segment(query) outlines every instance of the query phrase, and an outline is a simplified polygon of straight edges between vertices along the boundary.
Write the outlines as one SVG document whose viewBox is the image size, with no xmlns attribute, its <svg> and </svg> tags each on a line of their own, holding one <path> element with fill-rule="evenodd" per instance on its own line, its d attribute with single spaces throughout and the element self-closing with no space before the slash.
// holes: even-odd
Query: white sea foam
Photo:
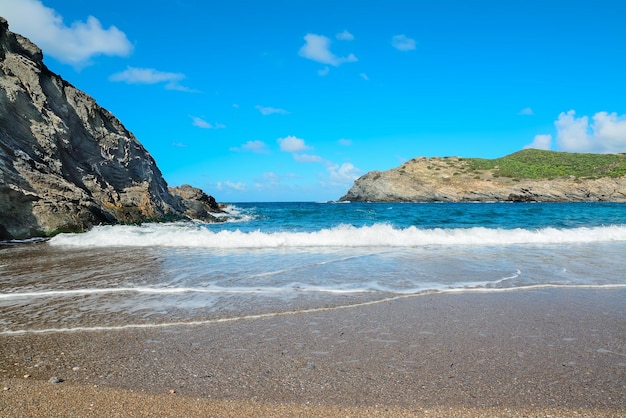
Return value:
<svg viewBox="0 0 626 418">
<path fill-rule="evenodd" d="M 243 223 L 253 221 L 257 217 L 254 215 L 249 213 L 243 209 L 239 207 L 232 205 L 228 205 L 222 208 L 224 212 L 222 213 L 213 213 L 211 214 L 218 218 L 226 216 L 226 222 Z"/>
<path fill-rule="evenodd" d="M 181 327 L 201 326 L 245 320 L 254 320 L 282 316 L 351 309 L 390 302 L 396 300 L 421 296 L 437 293 L 496 293 L 557 288 L 574 289 L 625 289 L 626 285 L 532 285 L 510 288 L 495 289 L 477 288 L 457 288 L 439 291 L 425 292 L 417 294 L 403 294 L 381 299 L 331 307 L 320 307 L 303 309 L 262 313 L 202 320 L 179 321 L 155 323 L 130 324 L 106 326 L 87 326 L 67 328 L 21 329 L 7 329 L 0 331 L 0 335 L 11 335 L 57 333 L 89 332 L 106 331 L 120 331 L 132 329 L 147 329 Z"/>
<path fill-rule="evenodd" d="M 156 247 L 187 247 L 232 249 L 241 248 L 335 247 L 414 247 L 444 245 L 496 245 L 619 242 L 626 242 L 626 225 L 618 225 L 595 227 L 585 227 L 566 229 L 548 228 L 532 230 L 527 229 L 473 228 L 441 229 L 421 229 L 413 227 L 399 229 L 387 224 L 376 224 L 371 226 L 357 227 L 344 225 L 312 232 L 273 232 L 229 230 L 213 231 L 193 223 L 173 223 L 169 224 L 147 224 L 140 226 L 99 226 L 86 233 L 76 234 L 60 234 L 50 240 L 50 245 L 59 245 L 85 247 L 113 247 L 117 246 Z"/>
<path fill-rule="evenodd" d="M 348 288 L 328 286 L 315 286 L 296 283 L 290 283 L 284 286 L 244 287 L 229 287 L 213 286 L 204 288 L 194 287 L 156 287 L 152 288 L 148 287 L 91 288 L 64 290 L 49 290 L 18 292 L 0 293 L 0 300 L 15 299 L 23 299 L 78 296 L 102 294 L 113 294 L 128 293 L 168 295 L 200 293 L 226 295 L 266 295 L 275 296 L 287 293 L 322 293 L 349 294 L 370 293 L 376 291 L 368 288 Z M 416 289 L 395 293 L 417 293 Z"/>
<path fill-rule="evenodd" d="M 509 276 L 504 277 L 492 283 L 493 284 L 499 284 L 504 282 L 507 281 L 513 280 L 517 278 L 522 274 L 521 270 L 517 269 L 516 272 Z"/>
</svg>

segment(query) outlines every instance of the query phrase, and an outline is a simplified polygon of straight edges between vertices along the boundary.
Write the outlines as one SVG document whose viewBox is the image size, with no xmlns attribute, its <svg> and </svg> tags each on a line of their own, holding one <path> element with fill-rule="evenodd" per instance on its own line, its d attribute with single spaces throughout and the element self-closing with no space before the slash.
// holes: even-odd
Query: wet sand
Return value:
<svg viewBox="0 0 626 418">
<path fill-rule="evenodd" d="M 0 335 L 0 390 L 0 416 L 456 416 L 626 416 L 626 289 L 539 289 L 496 293 L 441 294 L 415 297 L 350 309 L 286 315 L 198 326 L 136 330 L 9 335 Z M 62 383 L 48 383 L 52 375 L 64 379 Z"/>
</svg>

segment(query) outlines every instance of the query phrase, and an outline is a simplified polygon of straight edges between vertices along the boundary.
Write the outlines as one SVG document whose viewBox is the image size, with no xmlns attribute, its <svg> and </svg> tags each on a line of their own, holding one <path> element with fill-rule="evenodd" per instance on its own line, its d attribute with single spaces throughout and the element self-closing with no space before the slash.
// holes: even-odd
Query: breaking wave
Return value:
<svg viewBox="0 0 626 418">
<path fill-rule="evenodd" d="M 343 225 L 311 232 L 297 232 L 281 231 L 275 232 L 228 230 L 212 231 L 201 225 L 190 223 L 172 223 L 168 224 L 147 224 L 139 226 L 99 226 L 86 233 L 76 234 L 60 234 L 50 240 L 50 244 L 56 246 L 97 247 L 169 247 L 226 249 L 312 247 L 415 247 L 444 245 L 495 245 L 581 243 L 604 242 L 626 242 L 626 225 L 616 225 L 595 227 L 524 229 L 487 228 L 483 227 L 444 229 L 440 228 L 422 229 L 414 227 L 397 228 L 385 223 L 359 227 Z"/>
</svg>

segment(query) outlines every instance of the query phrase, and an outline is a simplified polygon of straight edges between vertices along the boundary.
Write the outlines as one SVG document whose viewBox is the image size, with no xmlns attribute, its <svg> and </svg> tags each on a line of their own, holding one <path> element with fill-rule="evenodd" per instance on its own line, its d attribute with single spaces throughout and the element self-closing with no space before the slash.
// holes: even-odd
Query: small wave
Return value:
<svg viewBox="0 0 626 418">
<path fill-rule="evenodd" d="M 247 287 L 228 287 L 214 286 L 203 288 L 179 287 L 131 287 L 109 288 L 97 288 L 62 290 L 49 290 L 7 293 L 0 294 L 0 300 L 15 299 L 25 299 L 80 296 L 102 294 L 137 293 L 142 294 L 165 295 L 190 294 L 197 293 L 227 295 L 257 295 L 276 296 L 297 293 L 319 293 L 352 295 L 373 293 L 402 296 L 414 296 L 426 293 L 461 293 L 504 292 L 514 290 L 527 290 L 547 288 L 586 288 L 609 289 L 626 289 L 626 284 L 615 284 L 601 285 L 595 284 L 579 285 L 553 284 L 547 283 L 505 287 L 493 287 L 498 284 L 514 277 L 510 277 L 492 282 L 477 282 L 457 283 L 453 285 L 435 284 L 426 285 L 421 287 L 400 289 L 381 286 L 375 283 L 368 283 L 361 287 L 323 286 L 309 285 L 301 283 L 291 283 L 281 286 Z"/>
<path fill-rule="evenodd" d="M 313 293 L 325 293 L 348 294 L 370 293 L 374 290 L 365 288 L 345 288 L 322 286 L 313 286 L 297 283 L 291 283 L 284 286 L 246 287 L 227 287 L 213 286 L 204 288 L 192 287 L 130 287 L 108 288 L 72 289 L 68 290 L 47 290 L 37 291 L 4 293 L 0 294 L 0 300 L 4 299 L 41 298 L 58 297 L 79 296 L 101 294 L 136 293 L 143 294 L 154 294 L 169 295 L 199 293 L 212 294 L 233 294 L 276 295 L 295 292 L 300 293 L 308 292 Z"/>
<path fill-rule="evenodd" d="M 219 217 L 224 217 L 224 214 L 226 214 L 226 222 L 231 223 L 242 223 L 249 222 L 255 220 L 257 216 L 244 209 L 234 205 L 226 205 L 223 209 L 224 213 L 214 214 L 214 216 Z"/>
<path fill-rule="evenodd" d="M 0 240 L 0 246 L 13 246 L 29 244 L 38 243 L 43 242 L 48 240 L 48 238 L 37 237 L 33 237 L 33 238 L 24 239 L 20 240 L 16 239 L 6 240 Z"/>
<path fill-rule="evenodd" d="M 51 245 L 58 245 L 84 247 L 111 247 L 120 246 L 143 247 L 191 247 L 225 249 L 311 247 L 415 247 L 445 245 L 500 245 L 578 243 L 605 242 L 626 242 L 626 226 L 620 225 L 564 229 L 552 228 L 537 229 L 467 228 L 445 229 L 420 229 L 413 226 L 401 229 L 385 224 L 357 227 L 346 225 L 310 232 L 275 232 L 228 230 L 212 231 L 200 225 L 189 223 L 171 223 L 169 224 L 147 224 L 139 226 L 118 225 L 114 226 L 99 226 L 86 233 L 57 235 L 49 241 Z"/>
<path fill-rule="evenodd" d="M 521 276 L 522 273 L 521 270 L 517 269 L 516 272 L 509 276 L 504 277 L 492 283 L 493 285 L 500 284 L 504 282 L 516 279 Z"/>
<path fill-rule="evenodd" d="M 436 291 L 427 291 L 414 294 L 402 294 L 386 298 L 331 307 L 320 307 L 288 311 L 282 311 L 211 319 L 195 321 L 183 321 L 156 323 L 132 324 L 105 326 L 79 327 L 69 328 L 23 329 L 11 330 L 7 329 L 0 331 L 0 335 L 11 335 L 34 334 L 112 331 L 122 331 L 132 329 L 147 329 L 181 327 L 202 326 L 246 320 L 252 320 L 283 316 L 344 310 L 380 304 L 398 300 L 441 293 L 442 294 L 469 293 L 496 293 L 560 288 L 565 289 L 626 289 L 626 285 L 531 285 L 509 288 L 459 288 Z"/>
</svg>

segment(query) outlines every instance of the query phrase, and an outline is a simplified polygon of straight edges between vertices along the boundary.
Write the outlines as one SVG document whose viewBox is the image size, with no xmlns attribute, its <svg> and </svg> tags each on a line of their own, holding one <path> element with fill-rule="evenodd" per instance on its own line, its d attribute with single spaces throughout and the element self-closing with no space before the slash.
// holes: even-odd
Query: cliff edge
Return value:
<svg viewBox="0 0 626 418">
<path fill-rule="evenodd" d="M 528 149 L 494 160 L 453 157 L 415 158 L 397 168 L 382 172 L 378 171 L 369 172 L 357 180 L 341 201 L 402 202 L 460 202 L 464 201 L 483 202 L 504 201 L 581 202 L 603 201 L 626 202 L 626 154 L 578 154 Z"/>
<path fill-rule="evenodd" d="M 118 119 L 97 104 L 95 100 L 50 71 L 43 63 L 43 52 L 27 38 L 9 31 L 8 22 L 0 16 L 0 239 L 19 239 L 52 234 L 61 231 L 83 231 L 95 224 L 168 220 L 194 217 L 209 221 L 217 220 L 211 213 L 221 211 L 215 200 L 198 189 L 185 186 L 182 190 L 168 188 L 154 160 L 146 150 Z"/>
</svg>

